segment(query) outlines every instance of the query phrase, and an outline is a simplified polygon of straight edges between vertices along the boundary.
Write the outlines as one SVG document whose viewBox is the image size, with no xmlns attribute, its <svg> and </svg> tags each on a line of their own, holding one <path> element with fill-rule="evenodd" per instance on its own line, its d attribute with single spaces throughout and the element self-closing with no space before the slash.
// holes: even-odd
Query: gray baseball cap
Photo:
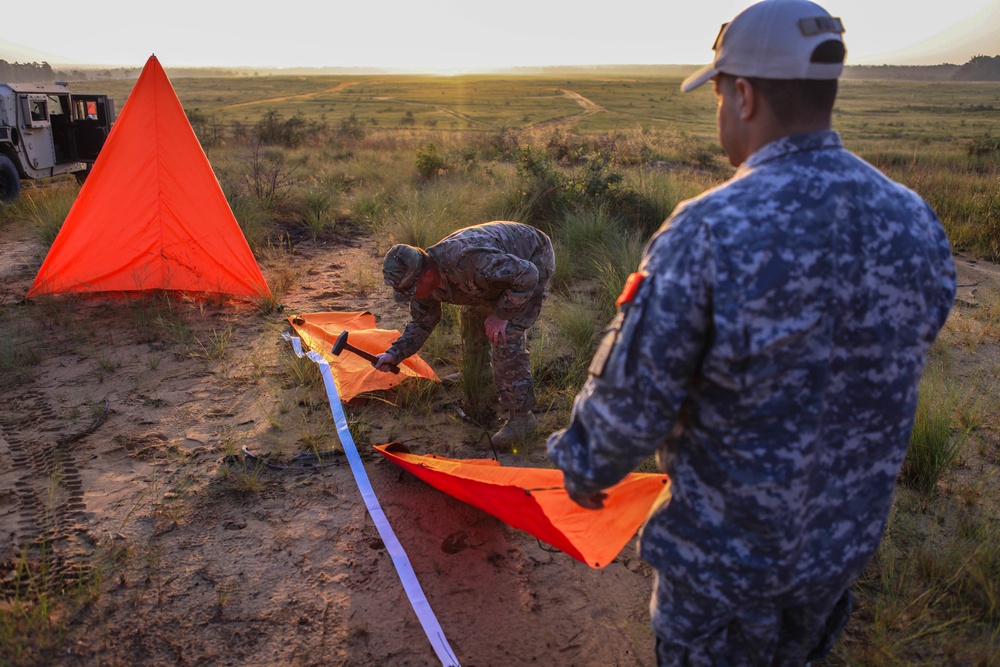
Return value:
<svg viewBox="0 0 1000 667">
<path fill-rule="evenodd" d="M 840 48 L 834 50 L 832 59 L 828 54 L 817 58 L 817 46 L 832 41 L 843 43 L 844 28 L 840 18 L 833 17 L 822 7 L 807 0 L 764 0 L 747 8 L 728 23 L 723 25 L 713 47 L 715 54 L 713 62 L 687 77 L 681 84 L 682 91 L 689 92 L 705 83 L 721 72 L 735 76 L 775 79 L 836 79 L 842 74 L 844 50 Z"/>
<path fill-rule="evenodd" d="M 427 254 L 423 249 L 403 244 L 393 245 L 387 253 L 383 262 L 383 275 L 385 284 L 393 287 L 395 300 L 400 303 L 404 303 L 410 300 L 414 295 L 419 275 L 423 267 Z"/>
</svg>

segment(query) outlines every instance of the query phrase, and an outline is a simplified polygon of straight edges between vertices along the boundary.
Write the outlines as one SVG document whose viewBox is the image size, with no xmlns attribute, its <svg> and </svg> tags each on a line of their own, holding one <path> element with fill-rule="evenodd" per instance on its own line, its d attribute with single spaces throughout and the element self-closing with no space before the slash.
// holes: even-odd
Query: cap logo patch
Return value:
<svg viewBox="0 0 1000 667">
<path fill-rule="evenodd" d="M 801 19 L 797 22 L 802 35 L 808 37 L 824 33 L 843 34 L 845 31 L 841 19 L 836 17 L 823 16 Z"/>
</svg>

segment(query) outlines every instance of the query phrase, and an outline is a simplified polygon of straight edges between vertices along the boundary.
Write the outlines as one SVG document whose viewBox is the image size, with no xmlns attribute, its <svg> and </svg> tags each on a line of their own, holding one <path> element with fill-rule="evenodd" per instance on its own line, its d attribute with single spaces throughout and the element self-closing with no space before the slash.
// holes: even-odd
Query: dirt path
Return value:
<svg viewBox="0 0 1000 667">
<path fill-rule="evenodd" d="M 29 334 L 45 338 L 41 356 L 17 380 L 0 386 L 0 594 L 12 596 L 25 572 L 49 568 L 61 581 L 92 589 L 92 601 L 70 617 L 65 640 L 50 652 L 24 654 L 17 665 L 438 665 L 345 464 L 309 471 L 244 468 L 239 450 L 278 452 L 284 461 L 296 453 L 339 446 L 321 388 L 304 389 L 294 373 L 280 317 L 263 318 L 251 309 L 176 300 L 171 305 L 73 300 L 15 306 Z M 486 457 L 477 429 L 456 418 L 448 391 L 441 387 L 428 401 L 396 406 L 378 400 L 349 409 L 352 429 L 381 505 L 408 554 L 431 607 L 462 665 L 652 665 L 647 605 L 651 574 L 629 547 L 604 570 L 595 571 L 383 462 L 369 445 L 398 439 L 417 452 L 459 457 Z M 367 309 L 377 314 L 383 327 L 399 327 L 404 317 L 375 281 L 378 259 L 372 242 L 344 239 L 319 246 L 301 244 L 293 255 L 299 284 L 285 296 L 286 313 Z M 4 304 L 13 304 L 27 291 L 43 252 L 32 238 L 14 235 L 0 244 Z M 544 433 L 527 451 L 504 459 L 518 465 L 542 465 Z M 94 424 L 106 399 L 111 411 L 92 434 L 66 441 Z"/>
<path fill-rule="evenodd" d="M 551 125 L 571 125 L 576 123 L 584 118 L 606 111 L 606 109 L 598 104 L 573 91 L 561 89 L 559 91 L 563 96 L 576 102 L 584 111 L 580 113 L 541 121 L 533 125 L 533 127 L 543 127 Z"/>
<path fill-rule="evenodd" d="M 346 82 L 330 88 L 318 91 L 291 96 L 279 97 L 227 105 L 221 108 L 235 108 L 263 104 L 287 101 L 293 99 L 305 99 L 325 94 L 335 93 L 352 86 L 358 85 L 359 82 Z"/>
<path fill-rule="evenodd" d="M 565 96 L 577 102 L 584 110 L 583 116 L 591 115 L 605 111 L 605 108 L 584 97 L 578 93 L 572 91 L 560 89 L 560 91 Z"/>
</svg>

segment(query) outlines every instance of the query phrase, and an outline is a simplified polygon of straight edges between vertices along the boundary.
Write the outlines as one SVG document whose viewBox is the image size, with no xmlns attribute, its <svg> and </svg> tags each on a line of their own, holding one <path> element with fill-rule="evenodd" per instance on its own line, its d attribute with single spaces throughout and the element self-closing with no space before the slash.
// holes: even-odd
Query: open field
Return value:
<svg viewBox="0 0 1000 667">
<path fill-rule="evenodd" d="M 546 229 L 558 247 L 555 286 L 530 341 L 540 407 L 536 437 L 500 457 L 508 464 L 545 466 L 544 436 L 564 424 L 598 336 L 646 240 L 679 201 L 721 182 L 732 173 L 714 139 L 714 99 L 708 89 L 682 97 L 675 78 L 251 77 L 173 81 L 282 311 L 271 303 L 239 304 L 158 294 L 135 300 L 46 299 L 28 303 L 22 300 L 79 188 L 70 179 L 24 187 L 21 203 L 0 210 L 0 665 L 315 665 L 436 664 L 345 466 L 281 471 L 246 463 L 241 447 L 285 463 L 297 453 L 336 450 L 339 445 L 318 377 L 279 338 L 289 314 L 330 310 L 370 310 L 387 329 L 406 323 L 381 282 L 379 258 L 393 242 L 427 245 L 456 228 L 491 219 L 517 219 Z M 1000 505 L 996 491 L 1000 461 L 1000 269 L 1000 190 L 1000 92 L 995 85 L 846 82 L 834 120 L 848 146 L 925 196 L 938 210 L 959 253 L 960 298 L 932 356 L 921 392 L 921 415 L 884 544 L 856 587 L 859 608 L 827 665 L 1000 665 Z M 630 546 L 605 570 L 595 571 L 392 468 L 367 446 L 397 439 L 417 452 L 457 457 L 490 456 L 481 436 L 493 425 L 488 399 L 456 387 L 406 390 L 352 404 L 347 414 L 373 484 L 449 640 L 463 665 L 653 665 L 647 605 L 652 576 Z M 442 375 L 462 367 L 456 314 L 452 309 L 420 354 Z M 131 84 L 109 81 L 73 85 L 78 92 L 110 92 L 121 110 Z M 462 421 L 456 403 L 479 422 Z"/>
<path fill-rule="evenodd" d="M 411 141 L 445 141 L 440 137 L 489 137 L 502 130 L 542 133 L 558 129 L 579 136 L 609 136 L 640 133 L 679 140 L 688 154 L 716 162 L 724 161 L 715 139 L 714 98 L 707 86 L 687 96 L 679 92 L 679 79 L 651 77 L 556 78 L 528 77 L 423 77 L 362 76 L 356 77 L 252 77 L 240 79 L 180 79 L 174 84 L 204 143 L 215 143 L 258 122 L 265 113 L 285 122 L 299 122 L 306 134 L 355 128 L 364 131 L 399 131 Z M 999 212 L 996 157 L 1000 140 L 1000 92 L 994 83 L 867 82 L 843 80 L 835 114 L 835 126 L 843 133 L 845 145 L 902 182 L 920 191 L 938 210 L 956 245 L 995 259 L 1000 258 L 1000 245 L 994 229 Z M 76 83 L 77 91 L 110 93 L 122 107 L 131 85 L 128 81 Z M 658 153 L 654 144 L 645 162 L 678 161 L 676 153 Z"/>
<path fill-rule="evenodd" d="M 651 131 L 676 131 L 714 141 L 714 97 L 708 86 L 686 95 L 679 91 L 680 79 L 651 77 L 545 78 L 530 76 L 505 78 L 464 76 L 446 77 L 384 76 L 329 77 L 265 77 L 216 79 L 178 79 L 172 83 L 186 109 L 216 117 L 220 123 L 254 123 L 265 111 L 274 110 L 285 116 L 301 115 L 304 119 L 336 126 L 353 113 L 363 125 L 387 129 L 495 130 L 505 126 L 520 129 L 547 122 L 576 116 L 580 133 L 623 131 L 637 124 Z M 909 139 L 948 142 L 960 142 L 1000 131 L 1000 93 L 995 83 L 947 83 L 842 81 L 835 122 L 850 142 Z M 78 92 L 111 94 L 122 108 L 132 84 L 128 80 L 74 82 L 71 87 Z M 567 91 L 580 95 L 604 110 L 600 113 L 580 118 L 584 109 Z M 412 111 L 414 122 L 403 120 Z"/>
</svg>

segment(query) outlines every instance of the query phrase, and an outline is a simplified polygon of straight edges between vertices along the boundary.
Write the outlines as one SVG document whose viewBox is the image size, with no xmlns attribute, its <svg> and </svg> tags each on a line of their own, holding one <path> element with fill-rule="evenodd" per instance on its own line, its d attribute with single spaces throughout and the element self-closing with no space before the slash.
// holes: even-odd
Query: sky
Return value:
<svg viewBox="0 0 1000 667">
<path fill-rule="evenodd" d="M 712 60 L 711 45 L 721 25 L 749 4 L 746 0 L 574 0 L 350 0 L 270 0 L 171 0 L 162 4 L 128 0 L 104 0 L 96 5 L 75 0 L 48 0 L 46 14 L 55 19 L 36 32 L 26 29 L 42 22 L 32 21 L 0 40 L 0 58 L 140 68 L 153 52 L 165 67 L 208 66 L 233 67 L 364 67 L 437 70 L 443 72 L 524 66 L 616 64 L 703 64 Z M 819 3 L 845 23 L 849 64 L 962 64 L 975 55 L 1000 55 L 1000 0 L 947 0 L 916 4 L 899 0 L 829 0 Z"/>
</svg>

